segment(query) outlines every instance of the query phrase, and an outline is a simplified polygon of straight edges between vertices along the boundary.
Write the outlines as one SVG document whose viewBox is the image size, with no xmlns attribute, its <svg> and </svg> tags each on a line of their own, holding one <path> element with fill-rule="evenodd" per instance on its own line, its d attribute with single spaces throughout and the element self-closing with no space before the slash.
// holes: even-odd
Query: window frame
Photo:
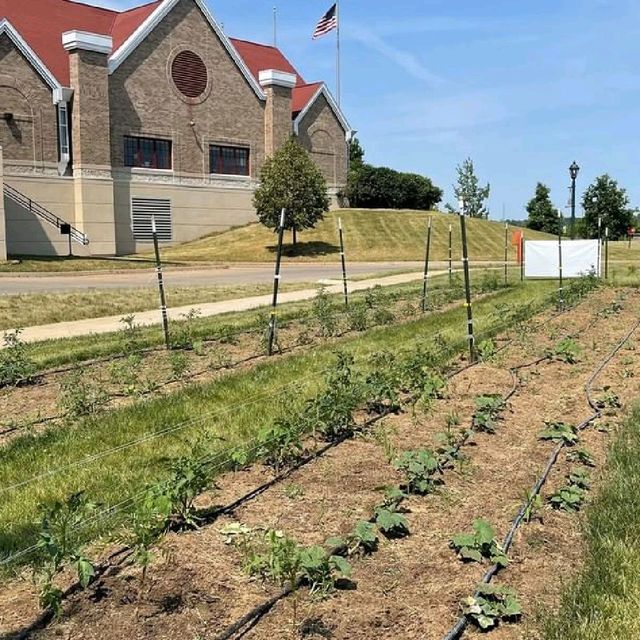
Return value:
<svg viewBox="0 0 640 640">
<path fill-rule="evenodd" d="M 219 176 L 241 178 L 251 178 L 251 148 L 249 145 L 212 142 L 209 145 L 209 174 L 213 176 Z M 242 173 L 236 170 L 242 167 L 242 162 L 239 162 L 237 157 L 233 159 L 233 168 L 237 169 L 225 171 L 225 166 L 224 151 L 245 152 L 245 169 Z M 216 166 L 214 167 L 213 157 L 214 149 L 218 149 L 218 153 L 216 161 Z"/>
<path fill-rule="evenodd" d="M 150 171 L 173 171 L 173 139 L 164 137 L 156 137 L 141 135 L 129 134 L 123 136 L 123 164 L 126 168 L 135 169 L 140 169 Z M 158 166 L 161 155 L 158 151 L 159 142 L 168 145 L 166 156 L 168 162 L 166 166 Z M 144 164 L 143 160 L 145 151 L 142 145 L 151 143 L 151 154 L 152 160 L 149 166 Z M 128 151 L 128 144 L 133 141 L 136 141 L 137 145 L 133 155 L 129 156 Z M 130 156 L 132 158 L 131 163 L 129 161 Z"/>
</svg>

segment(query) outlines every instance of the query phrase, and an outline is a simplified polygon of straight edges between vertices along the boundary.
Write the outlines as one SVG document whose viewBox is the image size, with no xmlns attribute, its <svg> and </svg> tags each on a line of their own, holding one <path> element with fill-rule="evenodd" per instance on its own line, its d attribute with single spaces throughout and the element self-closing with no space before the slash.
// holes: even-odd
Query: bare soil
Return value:
<svg viewBox="0 0 640 640">
<path fill-rule="evenodd" d="M 397 451 L 433 448 L 450 415 L 456 414 L 462 427 L 471 424 L 475 395 L 510 392 L 515 382 L 508 369 L 534 360 L 569 333 L 583 349 L 576 365 L 553 360 L 519 371 L 520 382 L 494 435 L 476 432 L 463 448 L 464 459 L 444 476 L 444 483 L 435 494 L 410 497 L 406 503 L 411 535 L 401 540 L 382 540 L 377 553 L 353 559 L 353 584 L 320 601 L 303 591 L 280 602 L 243 637 L 252 640 L 332 638 L 336 640 L 429 640 L 442 638 L 460 614 L 459 601 L 472 593 L 489 565 L 461 563 L 448 545 L 452 535 L 469 530 L 478 516 L 491 522 L 502 540 L 529 490 L 541 473 L 554 446 L 537 438 L 547 419 L 578 424 L 592 413 L 586 401 L 584 386 L 597 365 L 637 320 L 640 302 L 638 293 L 603 289 L 563 316 L 543 315 L 537 327 L 524 332 L 489 361 L 453 377 L 444 398 L 430 407 L 387 417 L 370 432 L 339 445 L 226 516 L 194 532 L 168 535 L 155 557 L 145 585 L 141 587 L 139 566 L 127 564 L 112 570 L 88 590 L 69 598 L 61 621 L 31 635 L 35 638 L 137 639 L 184 638 L 215 639 L 225 627 L 280 590 L 275 586 L 250 579 L 242 572 L 240 552 L 224 543 L 220 530 L 230 522 L 281 529 L 302 544 L 322 544 L 327 537 L 348 533 L 359 520 L 368 519 L 381 498 L 380 487 L 403 481 L 386 458 L 383 439 Z M 500 573 L 496 582 L 516 588 L 525 613 L 520 624 L 502 626 L 491 635 L 499 640 L 535 636 L 535 614 L 555 606 L 562 586 L 581 565 L 581 514 L 567 514 L 545 507 L 534 522 L 522 526 L 515 538 L 509 567 Z M 38 612 L 36 591 L 26 574 L 0 587 L 0 632 L 9 635 L 35 618 Z M 595 383 L 595 398 L 608 386 L 627 404 L 636 397 L 640 363 L 636 349 L 624 348 Z M 258 464 L 248 470 L 223 476 L 216 491 L 201 497 L 200 505 L 227 504 L 274 477 L 270 470 Z M 581 433 L 582 443 L 597 459 L 592 492 L 597 491 L 610 438 L 624 407 Z M 545 499 L 564 483 L 571 466 L 563 452 L 542 492 Z M 623 309 L 618 313 L 596 315 L 621 296 Z M 472 628 L 466 633 L 472 638 L 479 633 Z"/>
</svg>

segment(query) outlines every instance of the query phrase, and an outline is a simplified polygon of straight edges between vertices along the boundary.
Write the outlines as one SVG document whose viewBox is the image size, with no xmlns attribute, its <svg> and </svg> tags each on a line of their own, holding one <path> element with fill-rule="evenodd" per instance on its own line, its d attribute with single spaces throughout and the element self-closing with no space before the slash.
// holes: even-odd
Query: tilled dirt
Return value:
<svg viewBox="0 0 640 640">
<path fill-rule="evenodd" d="M 476 432 L 463 448 L 464 460 L 443 476 L 444 483 L 435 494 L 411 497 L 405 502 L 411 535 L 401 540 L 382 540 L 377 553 L 353 559 L 352 583 L 322 601 L 302 592 L 279 603 L 243 637 L 253 640 L 304 638 L 407 640 L 440 639 L 459 617 L 459 600 L 471 594 L 489 565 L 461 563 L 448 545 L 452 535 L 470 530 L 474 518 L 482 517 L 492 523 L 502 540 L 525 497 L 545 466 L 554 445 L 537 438 L 547 419 L 578 424 L 591 414 L 583 389 L 593 370 L 638 319 L 640 295 L 628 293 L 620 313 L 595 315 L 621 294 L 605 288 L 570 312 L 554 319 L 548 314 L 537 329 L 528 331 L 489 361 L 452 378 L 445 398 L 426 408 L 385 418 L 366 435 L 342 443 L 221 519 L 197 532 L 168 535 L 149 570 L 146 584 L 140 585 L 141 569 L 128 565 L 68 600 L 62 621 L 32 635 L 38 638 L 207 638 L 213 640 L 228 625 L 277 592 L 279 588 L 250 579 L 242 572 L 240 552 L 226 544 L 220 530 L 229 523 L 281 529 L 302 544 L 322 544 L 327 537 L 348 533 L 359 520 L 368 519 L 381 499 L 380 487 L 403 481 L 387 460 L 385 449 L 405 450 L 435 447 L 437 435 L 454 414 L 462 427 L 471 424 L 475 395 L 511 392 L 515 380 L 508 369 L 534 360 L 567 334 L 574 334 L 582 351 L 577 365 L 551 360 L 518 372 L 520 382 L 494 435 Z M 525 613 L 521 624 L 501 626 L 491 637 L 505 639 L 534 634 L 533 617 L 538 610 L 555 606 L 561 588 L 581 564 L 580 515 L 552 511 L 546 506 L 532 523 L 523 525 L 516 536 L 509 567 L 500 573 L 497 582 L 516 588 Z M 18 629 L 38 615 L 35 591 L 26 578 L 0 588 L 0 633 Z M 594 385 L 595 398 L 608 386 L 627 404 L 637 395 L 640 360 L 635 350 L 624 348 Z M 267 468 L 258 466 L 223 477 L 216 492 L 201 497 L 200 505 L 227 504 L 274 477 Z M 590 428 L 581 433 L 582 445 L 590 450 L 598 463 L 591 475 L 597 490 L 611 432 Z M 564 451 L 543 490 L 544 498 L 563 484 L 571 466 Z M 621 411 L 598 422 L 616 424 Z"/>
</svg>

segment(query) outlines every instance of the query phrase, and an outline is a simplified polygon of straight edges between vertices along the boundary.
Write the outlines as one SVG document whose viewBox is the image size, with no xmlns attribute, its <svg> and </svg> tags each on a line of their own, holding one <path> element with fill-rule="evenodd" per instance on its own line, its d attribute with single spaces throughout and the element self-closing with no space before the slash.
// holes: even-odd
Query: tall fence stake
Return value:
<svg viewBox="0 0 640 640">
<path fill-rule="evenodd" d="M 462 258 L 464 274 L 466 302 L 467 316 L 468 336 L 470 359 L 470 363 L 475 363 L 476 359 L 475 338 L 474 334 L 473 315 L 471 300 L 471 289 L 467 239 L 466 226 L 466 220 L 464 210 L 464 201 L 460 202 L 460 217 L 462 248 Z"/>
<path fill-rule="evenodd" d="M 563 223 L 562 214 L 560 214 L 559 225 L 558 239 L 559 261 L 559 278 L 558 301 L 558 306 L 561 311 L 564 309 L 564 302 L 563 279 L 563 260 L 562 243 Z"/>
<path fill-rule="evenodd" d="M 280 276 L 285 220 L 285 209 L 282 208 L 279 227 L 277 251 L 274 279 L 273 294 L 268 335 L 268 356 L 273 355 L 273 350 L 277 327 L 277 306 Z"/>
<path fill-rule="evenodd" d="M 452 242 L 452 224 L 449 224 L 449 235 L 448 242 L 449 240 L 448 255 L 448 266 L 449 284 L 450 289 L 452 285 L 452 249 L 453 251 Z"/>
<path fill-rule="evenodd" d="M 606 227 L 605 232 L 605 279 L 608 280 L 609 276 L 609 238 L 610 236 L 609 231 L 609 227 Z"/>
<path fill-rule="evenodd" d="M 425 313 L 427 309 L 428 295 L 429 261 L 430 263 L 430 251 L 432 231 L 432 218 L 430 215 L 428 223 L 426 247 L 423 282 L 422 301 L 422 312 Z"/>
<path fill-rule="evenodd" d="M 521 232 L 520 239 L 520 276 L 521 282 L 524 282 L 525 276 L 525 244 L 524 233 Z"/>
<path fill-rule="evenodd" d="M 347 277 L 346 262 L 343 230 L 341 218 L 339 218 L 339 228 L 340 250 L 342 267 L 342 271 L 343 285 L 345 306 L 348 307 L 349 302 L 348 299 L 348 282 Z"/>
<path fill-rule="evenodd" d="M 505 223 L 505 228 L 504 251 L 504 280 L 505 286 L 508 285 L 508 237 L 509 227 L 508 223 Z"/>
<path fill-rule="evenodd" d="M 159 246 L 156 224 L 154 215 L 151 219 L 152 229 L 152 234 L 156 264 L 156 268 L 161 306 L 161 311 L 163 328 L 166 348 L 170 351 L 171 345 L 170 340 L 167 309 L 163 275 Z"/>
</svg>

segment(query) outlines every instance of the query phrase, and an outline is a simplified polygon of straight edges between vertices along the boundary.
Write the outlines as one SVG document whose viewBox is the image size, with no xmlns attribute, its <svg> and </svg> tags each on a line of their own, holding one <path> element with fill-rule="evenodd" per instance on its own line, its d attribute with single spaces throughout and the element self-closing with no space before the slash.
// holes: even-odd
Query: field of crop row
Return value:
<svg viewBox="0 0 640 640">
<path fill-rule="evenodd" d="M 480 360 L 476 365 L 457 355 L 465 350 L 465 312 L 449 291 L 440 301 L 441 310 L 421 317 L 399 312 L 408 302 L 399 298 L 376 306 L 361 305 L 371 314 L 386 309 L 399 323 L 368 321 L 361 327 L 345 326 L 328 331 L 317 301 L 314 327 L 297 318 L 286 355 L 271 361 L 246 362 L 248 344 L 230 345 L 236 366 L 214 378 L 193 378 L 196 383 L 143 402 L 135 392 L 131 403 L 96 414 L 67 416 L 60 424 L 6 441 L 0 480 L 4 581 L 0 588 L 0 633 L 23 631 L 34 637 L 139 638 L 175 637 L 230 638 L 424 638 L 459 637 L 465 627 L 493 629 L 496 638 L 520 637 L 539 628 L 541 612 L 558 601 L 559 577 L 570 577 L 580 561 L 580 526 L 576 516 L 599 481 L 607 445 L 622 406 L 633 398 L 640 363 L 630 341 L 638 325 L 638 295 L 634 290 L 603 288 L 590 293 L 591 283 L 576 283 L 572 307 L 560 313 L 550 308 L 554 287 L 540 282 L 485 294 L 475 302 Z M 131 379 L 132 385 L 158 366 L 151 358 Z M 8 390 L 16 401 L 29 387 Z M 195 359 L 200 348 L 191 342 L 188 352 Z"/>
</svg>

